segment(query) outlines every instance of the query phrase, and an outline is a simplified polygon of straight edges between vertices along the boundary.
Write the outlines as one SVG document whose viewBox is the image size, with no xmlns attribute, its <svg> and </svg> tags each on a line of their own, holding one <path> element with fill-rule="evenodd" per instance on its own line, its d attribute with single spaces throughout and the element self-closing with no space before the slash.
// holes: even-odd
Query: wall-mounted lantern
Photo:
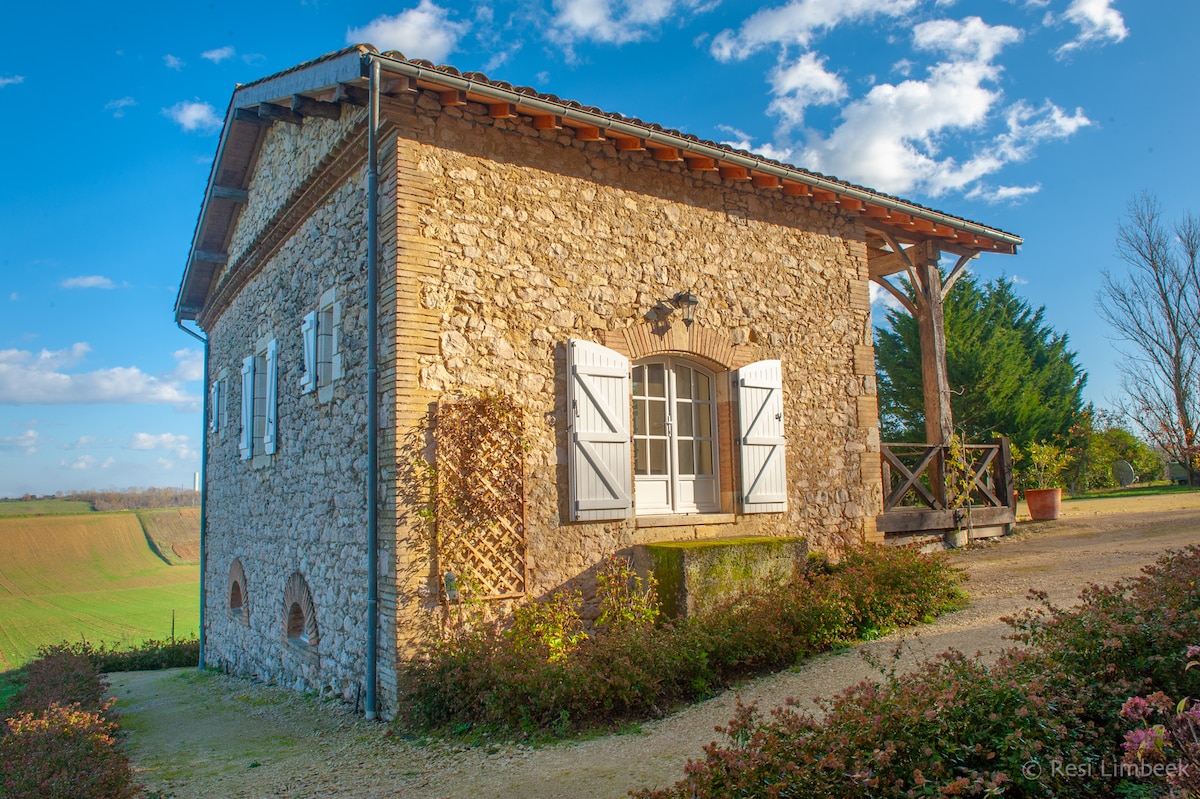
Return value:
<svg viewBox="0 0 1200 799">
<path fill-rule="evenodd" d="M 690 326 L 694 321 L 695 313 L 695 309 L 699 302 L 698 297 L 689 291 L 684 291 L 676 294 L 671 300 L 671 304 L 681 310 L 682 319 L 686 325 Z"/>
</svg>

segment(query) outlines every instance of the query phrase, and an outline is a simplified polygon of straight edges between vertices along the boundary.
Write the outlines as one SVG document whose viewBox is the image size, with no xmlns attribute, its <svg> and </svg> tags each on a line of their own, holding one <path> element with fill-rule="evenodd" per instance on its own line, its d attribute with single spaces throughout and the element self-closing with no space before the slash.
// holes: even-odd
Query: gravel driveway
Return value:
<svg viewBox="0 0 1200 799">
<path fill-rule="evenodd" d="M 902 640 L 901 669 L 952 646 L 969 654 L 998 652 L 1009 629 L 999 620 L 1024 608 L 1029 588 L 1046 590 L 1057 604 L 1070 604 L 1088 583 L 1109 583 L 1134 574 L 1166 550 L 1200 542 L 1200 493 L 1129 499 L 1088 500 L 1064 503 L 1064 517 L 1055 523 L 1023 523 L 1012 537 L 949 555 L 969 576 L 970 606 L 930 624 L 852 649 L 812 659 L 798 670 L 758 679 L 713 699 L 627 733 L 536 749 L 513 745 L 469 748 L 398 740 L 383 725 L 363 721 L 337 703 L 301 697 L 291 692 L 190 669 L 110 675 L 129 751 L 142 780 L 161 797 L 405 797 L 463 797 L 478 799 L 622 797 L 632 788 L 665 786 L 679 779 L 688 759 L 702 756 L 701 746 L 720 737 L 713 729 L 731 719 L 737 696 L 770 709 L 793 697 L 805 702 L 828 696 L 874 674 L 861 655 L 866 651 L 886 660 Z"/>
</svg>

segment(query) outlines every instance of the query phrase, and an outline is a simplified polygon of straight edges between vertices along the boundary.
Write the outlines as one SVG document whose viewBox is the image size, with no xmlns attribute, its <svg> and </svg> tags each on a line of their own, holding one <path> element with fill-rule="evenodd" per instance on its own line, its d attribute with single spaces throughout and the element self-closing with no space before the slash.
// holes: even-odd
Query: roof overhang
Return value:
<svg viewBox="0 0 1200 799">
<path fill-rule="evenodd" d="M 364 105 L 371 61 L 380 63 L 381 93 L 397 98 L 423 89 L 438 92 L 444 107 L 472 102 L 485 104 L 494 118 L 531 117 L 536 128 L 573 128 L 577 137 L 591 141 L 612 140 L 617 150 L 649 150 L 656 160 L 684 162 L 691 170 L 719 172 L 723 178 L 750 181 L 758 190 L 811 198 L 817 204 L 862 217 L 869 236 L 889 247 L 933 242 L 940 250 L 968 257 L 983 252 L 1014 253 L 1023 240 L 1018 236 L 879 192 L 655 125 L 492 80 L 478 73 L 459 73 L 455 68 L 406 59 L 398 53 L 380 53 L 369 45 L 357 45 L 238 88 L 231 97 L 175 308 L 176 320 L 194 320 L 205 304 L 214 278 L 227 259 L 228 247 L 267 127 L 278 121 L 300 123 L 306 115 L 326 116 L 342 104 Z"/>
</svg>

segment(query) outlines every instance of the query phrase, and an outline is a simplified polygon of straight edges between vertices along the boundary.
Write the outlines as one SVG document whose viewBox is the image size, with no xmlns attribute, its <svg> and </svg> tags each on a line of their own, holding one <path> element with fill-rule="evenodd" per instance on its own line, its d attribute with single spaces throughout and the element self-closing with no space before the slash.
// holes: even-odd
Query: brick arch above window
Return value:
<svg viewBox="0 0 1200 799">
<path fill-rule="evenodd" d="M 289 577 L 284 590 L 283 613 L 284 636 L 291 643 L 315 648 L 319 640 L 319 631 L 316 612 L 310 589 L 303 575 L 297 571 Z"/>
<path fill-rule="evenodd" d="M 655 322 L 645 323 L 617 331 L 610 331 L 606 334 L 604 344 L 635 361 L 654 356 L 683 354 L 716 371 L 732 370 L 755 360 L 757 356 L 752 347 L 736 345 L 724 332 L 705 327 L 698 322 L 689 326 L 680 321 L 669 324 Z"/>
<path fill-rule="evenodd" d="M 248 584 L 243 565 L 240 558 L 235 558 L 231 564 L 228 578 L 227 593 L 228 609 L 231 615 L 244 623 L 248 623 L 249 607 Z"/>
</svg>

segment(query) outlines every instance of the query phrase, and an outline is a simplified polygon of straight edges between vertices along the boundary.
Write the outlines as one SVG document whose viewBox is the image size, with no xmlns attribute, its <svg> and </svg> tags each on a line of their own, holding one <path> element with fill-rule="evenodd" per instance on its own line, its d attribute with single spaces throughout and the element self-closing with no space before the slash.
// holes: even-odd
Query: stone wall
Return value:
<svg viewBox="0 0 1200 799">
<path fill-rule="evenodd" d="M 587 583 L 601 557 L 649 541 L 737 535 L 805 536 L 816 550 L 855 544 L 874 534 L 873 517 L 881 504 L 866 252 L 861 221 L 805 198 L 788 197 L 656 159 L 648 152 L 618 152 L 612 144 L 579 142 L 571 131 L 536 131 L 527 119 L 493 120 L 483 105 L 444 109 L 428 91 L 412 101 L 387 101 L 383 109 L 399 131 L 398 184 L 415 188 L 398 216 L 411 218 L 417 230 L 398 246 L 397 279 L 438 322 L 415 335 L 404 357 L 414 361 L 424 399 L 490 391 L 512 395 L 524 406 L 531 445 L 526 461 L 528 556 L 533 596 L 566 584 Z M 633 356 L 667 351 L 693 357 L 719 374 L 759 359 L 782 360 L 790 494 L 788 513 L 739 516 L 731 499 L 736 470 L 728 406 L 722 417 L 723 492 L 728 494 L 725 514 L 689 519 L 576 524 L 567 522 L 566 341 L 572 337 L 595 341 Z M 397 555 L 415 578 L 401 587 L 413 609 L 438 591 L 427 563 L 428 544 L 410 524 Z M 683 289 L 701 297 L 694 327 L 656 325 L 646 317 L 649 309 Z M 417 413 L 396 413 L 398 427 L 422 424 L 425 403 Z"/>
<path fill-rule="evenodd" d="M 266 680 L 353 699 L 361 689 L 365 667 L 366 545 L 365 263 L 366 259 L 365 170 L 359 169 L 338 185 L 318 208 L 298 225 L 274 257 L 248 281 L 209 327 L 211 375 L 224 374 L 225 430 L 209 435 L 206 592 L 207 660 L 211 665 Z M 252 354 L 256 342 L 275 337 L 279 343 L 277 454 L 241 460 L 239 453 L 242 358 Z M 333 383 L 333 399 L 321 403 L 316 392 L 301 394 L 302 354 L 301 321 L 332 286 L 342 307 L 340 342 L 346 375 Z M 284 590 L 292 573 L 300 572 L 311 593 L 318 631 L 316 644 L 307 647 L 287 642 Z M 246 612 L 243 617 L 228 611 L 229 569 L 235 558 L 240 558 L 246 577 Z M 278 161 L 280 143 L 272 132 L 259 167 Z M 244 214 L 242 227 L 254 227 L 259 217 Z M 320 131 L 313 131 L 314 153 L 320 150 Z"/>
</svg>

